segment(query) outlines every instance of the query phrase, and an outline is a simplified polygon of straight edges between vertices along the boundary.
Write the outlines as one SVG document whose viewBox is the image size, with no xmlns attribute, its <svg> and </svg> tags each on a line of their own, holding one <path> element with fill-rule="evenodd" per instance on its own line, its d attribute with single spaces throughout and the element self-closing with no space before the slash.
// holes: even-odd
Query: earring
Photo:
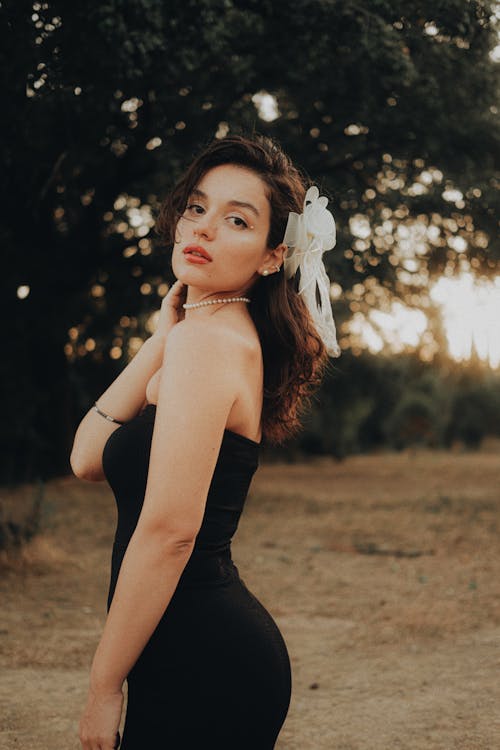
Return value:
<svg viewBox="0 0 500 750">
<path fill-rule="evenodd" d="M 269 275 L 270 271 L 267 269 L 265 269 L 262 273 L 263 276 L 265 276 Z M 275 263 L 274 268 L 276 268 L 276 271 L 279 272 L 280 268 L 281 267 L 276 264 Z"/>
</svg>

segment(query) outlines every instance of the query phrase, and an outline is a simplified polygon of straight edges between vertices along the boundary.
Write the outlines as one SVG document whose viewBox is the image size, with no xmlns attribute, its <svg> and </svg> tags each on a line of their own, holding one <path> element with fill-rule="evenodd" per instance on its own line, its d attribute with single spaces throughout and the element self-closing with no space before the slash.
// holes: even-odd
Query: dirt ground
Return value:
<svg viewBox="0 0 500 750">
<path fill-rule="evenodd" d="M 351 457 L 341 462 L 321 458 L 309 464 L 260 464 L 233 545 L 233 557 L 244 581 L 274 616 L 287 642 L 293 668 L 293 701 L 276 750 L 494 750 L 500 747 L 500 445 L 492 443 L 478 453 L 424 451 Z M 103 626 L 115 513 L 114 499 L 106 483 L 91 484 L 69 477 L 47 484 L 42 534 L 24 550 L 22 559 L 3 561 L 0 580 L 0 747 L 4 750 L 80 750 L 76 729 L 86 693 L 90 663 Z"/>
</svg>

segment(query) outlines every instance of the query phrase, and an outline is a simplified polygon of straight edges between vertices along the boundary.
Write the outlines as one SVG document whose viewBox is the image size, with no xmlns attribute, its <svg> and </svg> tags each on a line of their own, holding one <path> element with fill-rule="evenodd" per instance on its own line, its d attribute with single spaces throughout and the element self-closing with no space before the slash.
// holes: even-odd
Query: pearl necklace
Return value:
<svg viewBox="0 0 500 750">
<path fill-rule="evenodd" d="M 207 300 L 195 303 L 185 303 L 181 306 L 185 309 L 191 309 L 217 303 L 227 303 L 240 301 L 247 302 L 252 301 L 246 297 L 234 297 L 232 298 L 222 298 Z"/>
</svg>

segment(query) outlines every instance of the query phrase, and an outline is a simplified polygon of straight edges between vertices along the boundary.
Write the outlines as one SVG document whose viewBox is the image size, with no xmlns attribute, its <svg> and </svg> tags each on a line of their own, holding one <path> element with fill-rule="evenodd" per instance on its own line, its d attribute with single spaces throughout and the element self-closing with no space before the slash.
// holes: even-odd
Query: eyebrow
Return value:
<svg viewBox="0 0 500 750">
<path fill-rule="evenodd" d="M 259 212 L 256 207 L 252 204 L 247 202 L 235 200 L 231 200 L 227 202 L 227 205 L 237 206 L 239 207 L 246 208 L 254 212 L 257 217 L 260 216 Z M 202 198 L 207 199 L 207 195 L 203 191 L 198 188 L 194 188 L 191 192 L 191 195 L 198 196 Z"/>
</svg>

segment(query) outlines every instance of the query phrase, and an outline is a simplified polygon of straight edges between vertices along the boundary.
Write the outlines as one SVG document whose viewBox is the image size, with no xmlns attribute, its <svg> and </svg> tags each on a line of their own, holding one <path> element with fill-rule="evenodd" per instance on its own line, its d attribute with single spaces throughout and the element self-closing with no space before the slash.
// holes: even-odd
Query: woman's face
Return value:
<svg viewBox="0 0 500 750">
<path fill-rule="evenodd" d="M 270 273 L 276 271 L 273 264 L 277 262 L 281 265 L 283 250 L 276 255 L 267 245 L 271 214 L 270 204 L 266 196 L 264 183 L 257 174 L 241 166 L 228 164 L 212 168 L 201 179 L 189 197 L 184 213 L 178 222 L 172 256 L 172 268 L 176 278 L 188 285 L 208 293 L 235 292 L 242 293 L 252 285 L 266 267 Z M 203 261 L 192 253 L 185 253 L 186 249 L 196 250 L 196 247 L 208 254 L 210 260 Z"/>
</svg>

